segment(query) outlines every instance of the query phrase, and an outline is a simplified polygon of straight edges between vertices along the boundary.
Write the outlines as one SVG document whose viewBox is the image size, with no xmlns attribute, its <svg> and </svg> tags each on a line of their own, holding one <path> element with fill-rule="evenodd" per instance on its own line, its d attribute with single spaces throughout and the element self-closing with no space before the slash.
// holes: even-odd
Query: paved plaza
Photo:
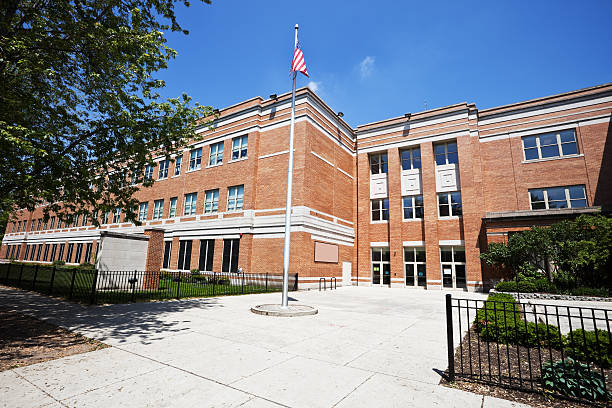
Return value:
<svg viewBox="0 0 612 408">
<path fill-rule="evenodd" d="M 447 368 L 444 292 L 383 288 L 345 287 L 325 292 L 311 291 L 290 293 L 291 299 L 318 307 L 319 315 L 291 318 L 255 315 L 248 310 L 256 304 L 280 302 L 280 293 L 162 302 L 89 307 L 48 298 L 32 293 L 0 287 L 0 307 L 33 315 L 109 344 L 110 348 L 19 368 L 0 373 L 0 405 L 7 407 L 186 407 L 375 407 L 519 407 L 519 404 L 440 386 L 440 373 Z M 482 294 L 459 293 L 462 297 L 485 298 Z"/>
</svg>

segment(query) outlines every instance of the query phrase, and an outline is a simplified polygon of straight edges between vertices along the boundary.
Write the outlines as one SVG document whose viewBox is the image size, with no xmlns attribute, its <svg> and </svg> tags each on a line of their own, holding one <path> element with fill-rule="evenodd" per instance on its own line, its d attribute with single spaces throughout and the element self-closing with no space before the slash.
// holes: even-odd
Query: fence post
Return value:
<svg viewBox="0 0 612 408">
<path fill-rule="evenodd" d="M 22 277 L 24 268 L 24 264 L 22 263 L 21 265 L 19 277 L 17 286 L 20 287 L 21 285 Z"/>
<path fill-rule="evenodd" d="M 91 292 L 90 299 L 90 304 L 94 304 L 95 302 L 95 297 L 97 285 L 98 271 L 97 269 L 94 269 L 94 275 Z"/>
<path fill-rule="evenodd" d="M 71 300 L 72 299 L 74 286 L 75 278 L 77 270 L 78 269 L 74 269 L 72 274 L 71 281 L 69 296 L 69 300 Z"/>
<path fill-rule="evenodd" d="M 213 284 L 212 295 L 214 298 L 215 294 L 216 277 L 216 272 L 213 272 Z"/>
<path fill-rule="evenodd" d="M 455 381 L 454 353 L 453 338 L 453 330 L 452 307 L 452 301 L 451 294 L 446 294 L 446 313 L 447 335 L 448 362 L 448 374 L 449 382 Z"/>
<path fill-rule="evenodd" d="M 180 295 L 179 297 L 180 292 L 181 276 L 181 272 L 179 272 L 178 278 L 177 291 L 176 295 L 176 299 L 180 299 Z"/>
<path fill-rule="evenodd" d="M 134 270 L 134 274 L 131 285 L 132 285 L 132 289 L 130 301 L 133 303 L 135 300 L 135 294 L 136 280 L 137 270 Z"/>
<path fill-rule="evenodd" d="M 7 285 L 9 281 L 10 271 L 12 265 L 13 264 L 9 262 L 9 263 L 7 267 L 7 272 L 5 282 Z"/>
<path fill-rule="evenodd" d="M 39 269 L 39 264 L 37 264 L 35 268 L 34 278 L 33 279 L 32 290 L 35 290 L 35 286 Z"/>
<path fill-rule="evenodd" d="M 266 271 L 265 284 L 265 290 L 267 293 L 268 289 L 268 274 Z"/>
<path fill-rule="evenodd" d="M 51 296 L 53 292 L 54 279 L 55 277 L 56 271 L 56 267 L 57 266 L 53 265 L 52 273 L 50 282 L 49 291 L 49 295 Z"/>
<path fill-rule="evenodd" d="M 242 282 L 241 293 L 244 294 L 245 277 L 244 272 L 242 272 L 242 273 Z"/>
</svg>

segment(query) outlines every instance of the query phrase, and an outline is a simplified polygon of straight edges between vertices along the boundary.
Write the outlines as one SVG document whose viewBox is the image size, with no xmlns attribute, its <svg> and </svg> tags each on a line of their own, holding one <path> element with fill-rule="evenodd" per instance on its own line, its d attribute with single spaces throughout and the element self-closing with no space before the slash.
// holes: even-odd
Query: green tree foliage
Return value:
<svg viewBox="0 0 612 408">
<path fill-rule="evenodd" d="M 550 263 L 549 273 L 548 277 L 562 287 L 570 288 L 580 286 L 612 288 L 612 227 L 612 219 L 601 215 L 582 215 L 573 221 L 566 220 L 555 224 L 547 228 L 536 227 L 513 234 L 506 243 L 492 243 L 480 257 L 488 264 L 507 268 L 524 278 L 535 278 L 546 273 L 546 265 Z"/>
<path fill-rule="evenodd" d="M 45 212 L 90 213 L 95 209 L 106 211 L 118 206 L 123 208 L 131 221 L 135 218 L 133 193 L 142 185 L 151 185 L 151 181 L 144 180 L 143 170 L 146 164 L 152 164 L 154 155 L 168 157 L 193 137 L 198 118 L 210 117 L 213 108 L 200 106 L 184 94 L 176 98 L 165 99 L 158 93 L 165 83 L 154 76 L 176 55 L 176 51 L 166 46 L 164 31 L 188 32 L 179 25 L 175 15 L 175 2 L 189 7 L 188 1 L 162 0 L 4 0 L 0 10 L 0 173 L 0 213 L 10 212 L 17 208 L 31 209 L 44 202 L 52 203 L 45 207 Z"/>
</svg>

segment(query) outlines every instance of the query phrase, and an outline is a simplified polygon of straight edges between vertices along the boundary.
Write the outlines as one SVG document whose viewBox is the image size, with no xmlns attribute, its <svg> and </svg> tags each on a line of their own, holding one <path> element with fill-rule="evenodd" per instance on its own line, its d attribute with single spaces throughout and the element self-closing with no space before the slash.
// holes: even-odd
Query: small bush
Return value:
<svg viewBox="0 0 612 408">
<path fill-rule="evenodd" d="M 56 260 L 52 262 L 52 265 L 55 266 L 63 266 L 65 265 L 65 261 L 61 260 Z"/>
<path fill-rule="evenodd" d="M 608 368 L 612 367 L 612 345 L 610 341 L 610 335 L 607 330 L 587 331 L 581 329 L 577 329 L 569 333 L 566 337 L 566 345 L 565 350 L 569 356 L 581 361 L 592 362 L 604 368 Z"/>
<path fill-rule="evenodd" d="M 570 290 L 569 293 L 575 296 L 586 296 L 605 297 L 609 297 L 610 293 L 607 289 L 601 288 L 578 287 Z"/>
<path fill-rule="evenodd" d="M 500 292 L 517 292 L 517 281 L 502 281 L 496 285 L 495 289 Z M 523 280 L 518 282 L 518 292 L 527 293 L 533 293 L 538 291 L 536 284 L 532 281 Z"/>
<path fill-rule="evenodd" d="M 190 269 L 192 270 L 190 271 L 192 276 L 195 276 L 200 275 L 200 270 L 196 268 L 192 268 L 194 269 Z"/>
<path fill-rule="evenodd" d="M 534 283 L 536 287 L 536 292 L 545 293 L 557 293 L 558 289 L 555 284 L 551 282 L 544 278 L 541 278 L 536 280 L 535 279 Z"/>
<path fill-rule="evenodd" d="M 542 379 L 545 389 L 559 393 L 568 396 L 578 398 L 582 398 L 594 401 L 607 401 L 611 394 L 605 391 L 604 377 L 600 374 L 590 370 L 587 365 L 579 363 L 570 358 L 553 362 L 547 362 L 543 364 L 542 371 Z"/>
</svg>

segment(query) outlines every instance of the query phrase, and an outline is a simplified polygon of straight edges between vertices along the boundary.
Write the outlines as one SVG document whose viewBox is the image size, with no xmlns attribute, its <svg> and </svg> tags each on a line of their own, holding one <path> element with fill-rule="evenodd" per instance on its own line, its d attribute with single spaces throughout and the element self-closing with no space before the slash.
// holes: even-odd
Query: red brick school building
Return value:
<svg viewBox="0 0 612 408">
<path fill-rule="evenodd" d="M 295 151 L 290 273 L 299 273 L 299 287 L 317 286 L 320 277 L 336 277 L 342 284 L 478 290 L 501 278 L 480 262 L 479 256 L 489 243 L 506 240 L 509 233 L 536 225 L 544 225 L 583 213 L 594 213 L 612 205 L 612 83 L 570 92 L 483 110 L 468 102 L 392 118 L 352 128 L 307 87 L 296 91 Z M 153 186 L 138 191 L 140 227 L 125 222 L 121 209 L 100 216 L 101 227 L 93 227 L 89 218 L 79 217 L 70 225 L 62 225 L 53 215 L 45 222 L 42 209 L 16 212 L 3 238 L 0 258 L 45 263 L 60 259 L 72 264 L 95 263 L 101 236 L 150 236 L 146 267 L 170 270 L 235 271 L 240 267 L 247 273 L 282 273 L 284 218 L 291 95 L 287 93 L 267 99 L 256 97 L 221 110 L 212 128 L 199 128 L 202 137 L 171 162 L 159 157 L 156 166 L 145 169 L 145 175 L 156 180 Z"/>
</svg>

